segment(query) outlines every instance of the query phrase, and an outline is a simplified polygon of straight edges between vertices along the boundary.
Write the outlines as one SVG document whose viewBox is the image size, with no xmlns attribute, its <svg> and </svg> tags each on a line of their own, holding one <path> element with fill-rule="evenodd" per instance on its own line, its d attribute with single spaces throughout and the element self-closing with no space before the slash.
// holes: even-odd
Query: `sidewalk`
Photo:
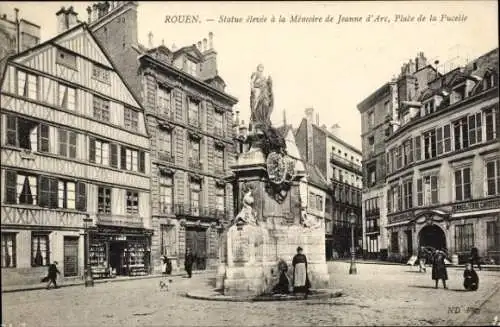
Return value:
<svg viewBox="0 0 500 327">
<path fill-rule="evenodd" d="M 356 259 L 356 264 L 371 264 L 388 265 L 392 265 L 409 266 L 405 263 L 401 263 L 385 261 L 377 260 L 372 260 Z M 500 265 L 481 265 L 482 270 L 487 271 L 500 271 Z M 341 262 L 350 263 L 350 259 L 335 259 L 337 260 L 332 260 L 326 262 Z M 451 265 L 447 265 L 447 267 L 452 268 L 458 268 L 463 269 L 465 265 L 463 264 L 459 265 L 449 264 Z M 416 268 L 419 265 L 415 265 Z"/>
<path fill-rule="evenodd" d="M 130 277 L 124 276 L 118 276 L 114 278 L 100 279 L 95 279 L 94 282 L 96 284 L 116 282 L 121 282 L 137 280 L 159 278 L 164 278 L 179 277 L 187 274 L 183 271 L 174 272 L 170 275 L 154 274 L 150 275 Z M 37 290 L 41 290 L 46 288 L 46 283 L 37 283 L 39 284 L 23 285 L 14 285 L 2 286 L 1 293 L 9 293 L 16 292 Z M 83 285 L 85 284 L 83 278 L 77 278 L 79 279 L 68 280 L 60 282 L 58 281 L 58 287 L 66 287 Z M 193 275 L 202 274 L 208 274 L 215 273 L 215 270 L 201 270 L 199 271 L 193 271 Z"/>
<path fill-rule="evenodd" d="M 498 284 L 491 295 L 485 299 L 485 300 L 479 307 L 474 310 L 471 310 L 470 316 L 463 322 L 462 326 L 494 326 L 493 322 L 496 318 L 498 325 L 496 326 L 500 326 L 500 284 Z"/>
</svg>

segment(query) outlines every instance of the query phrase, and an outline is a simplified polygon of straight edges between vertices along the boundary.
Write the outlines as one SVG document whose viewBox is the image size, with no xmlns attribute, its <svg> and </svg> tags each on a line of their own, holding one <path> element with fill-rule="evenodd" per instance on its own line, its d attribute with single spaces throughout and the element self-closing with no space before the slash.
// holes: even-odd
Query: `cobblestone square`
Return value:
<svg viewBox="0 0 500 327">
<path fill-rule="evenodd" d="M 418 269 L 407 266 L 392 265 L 358 264 L 358 275 L 348 275 L 349 263 L 335 262 L 328 265 L 334 288 L 343 289 L 344 297 L 327 300 L 311 300 L 295 302 L 256 302 L 252 303 L 204 301 L 185 298 L 184 293 L 193 288 L 209 288 L 213 277 L 211 273 L 194 275 L 192 279 L 173 277 L 170 291 L 160 290 L 160 279 L 151 279 L 97 284 L 92 289 L 81 286 L 67 287 L 49 291 L 44 290 L 2 294 L 2 322 L 7 326 L 177 326 L 275 326 L 390 325 L 458 325 L 463 323 L 480 325 L 491 324 L 500 306 L 499 299 L 498 292 L 490 298 L 499 285 L 500 272 L 480 271 L 480 287 L 477 292 L 462 292 L 462 269 L 449 268 L 449 289 L 434 289 L 429 270 L 425 273 L 418 273 Z"/>
</svg>

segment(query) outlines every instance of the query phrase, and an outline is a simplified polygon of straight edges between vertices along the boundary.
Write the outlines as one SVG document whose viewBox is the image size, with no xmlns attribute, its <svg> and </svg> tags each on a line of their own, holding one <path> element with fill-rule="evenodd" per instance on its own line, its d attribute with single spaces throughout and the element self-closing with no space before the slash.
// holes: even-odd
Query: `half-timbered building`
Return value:
<svg viewBox="0 0 500 327">
<path fill-rule="evenodd" d="M 190 248 L 195 256 L 194 269 L 205 269 L 216 265 L 220 256 L 220 240 L 223 222 L 233 214 L 233 188 L 225 179 L 230 167 L 235 163 L 236 151 L 233 141 L 232 108 L 238 101 L 225 91 L 225 82 L 219 75 L 217 68 L 217 53 L 213 45 L 213 34 L 196 44 L 178 48 L 153 45 L 153 34 L 149 34 L 148 48 L 138 43 L 137 11 L 138 3 L 134 1 L 95 3 L 88 8 L 90 28 L 101 41 L 144 105 L 148 129 L 151 136 L 151 195 L 152 224 L 154 231 L 152 242 L 152 258 L 157 271 L 161 270 L 161 257 L 166 255 L 172 262 L 174 270 L 182 270 L 186 248 Z"/>
<path fill-rule="evenodd" d="M 1 254 L 2 284 L 22 284 L 38 282 L 45 273 L 49 263 L 57 260 L 63 277 L 82 276 L 84 263 L 84 232 L 89 231 L 89 246 L 88 259 L 95 277 L 113 274 L 131 275 L 148 273 L 151 235 L 150 204 L 150 180 L 149 137 L 147 133 L 143 109 L 115 68 L 111 60 L 85 24 L 80 24 L 76 19 L 76 15 L 71 8 L 57 13 L 61 33 L 49 40 L 10 58 L 6 65 L 1 86 Z"/>
</svg>

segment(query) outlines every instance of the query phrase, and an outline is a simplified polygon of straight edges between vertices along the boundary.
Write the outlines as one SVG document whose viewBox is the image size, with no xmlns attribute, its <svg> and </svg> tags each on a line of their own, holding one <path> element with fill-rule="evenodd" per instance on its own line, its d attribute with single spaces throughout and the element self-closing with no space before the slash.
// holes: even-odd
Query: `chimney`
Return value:
<svg viewBox="0 0 500 327">
<path fill-rule="evenodd" d="M 423 52 L 419 52 L 415 60 L 416 64 L 416 69 L 419 70 L 427 66 L 427 61 L 426 57 L 425 57 Z"/>
<path fill-rule="evenodd" d="M 176 45 L 175 44 L 174 42 L 171 47 L 172 51 L 176 51 L 177 49 Z"/>
<path fill-rule="evenodd" d="M 314 108 L 308 108 L 305 110 L 305 114 L 307 121 L 308 119 L 308 122 L 312 123 L 314 111 Z"/>
<path fill-rule="evenodd" d="M 283 125 L 286 126 L 287 126 L 286 114 L 286 110 L 283 110 Z"/>
<path fill-rule="evenodd" d="M 212 50 L 213 48 L 213 33 L 211 32 L 209 32 L 209 49 Z"/>
<path fill-rule="evenodd" d="M 150 31 L 148 34 L 148 46 L 150 49 L 153 48 L 153 33 Z"/>
<path fill-rule="evenodd" d="M 77 25 L 78 23 L 78 15 L 74 10 L 73 6 L 70 6 L 67 10 L 66 12 L 68 25 L 68 29 L 73 27 Z"/>
<path fill-rule="evenodd" d="M 200 41 L 197 42 L 197 47 L 199 51 L 202 51 L 202 42 Z"/>
<path fill-rule="evenodd" d="M 92 20 L 93 22 L 97 20 L 98 20 L 99 16 L 98 18 L 98 5 L 94 3 L 92 6 Z"/>
<path fill-rule="evenodd" d="M 319 126 L 319 113 L 316 113 L 316 125 Z"/>
<path fill-rule="evenodd" d="M 411 58 L 409 61 L 409 72 L 410 74 L 414 74 L 416 72 L 416 68 L 415 64 Z"/>
<path fill-rule="evenodd" d="M 89 25 L 92 21 L 92 17 L 91 16 L 92 12 L 92 8 L 89 6 L 88 5 L 86 10 L 88 14 L 87 24 L 88 23 Z"/>
<path fill-rule="evenodd" d="M 203 41 L 203 52 L 207 51 L 208 50 L 207 47 L 207 38 L 204 38 Z"/>
</svg>

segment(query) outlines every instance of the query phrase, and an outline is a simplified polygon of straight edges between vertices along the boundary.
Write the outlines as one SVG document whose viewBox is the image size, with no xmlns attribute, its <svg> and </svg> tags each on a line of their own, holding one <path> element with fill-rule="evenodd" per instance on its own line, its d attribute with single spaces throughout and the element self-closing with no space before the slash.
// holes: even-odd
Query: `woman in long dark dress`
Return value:
<svg viewBox="0 0 500 327">
<path fill-rule="evenodd" d="M 446 254 L 444 251 L 438 250 L 434 253 L 432 267 L 432 279 L 435 280 L 435 287 L 437 290 L 439 280 L 442 280 L 443 286 L 447 290 L 446 281 L 448 278 L 446 266 L 445 264 Z"/>
<path fill-rule="evenodd" d="M 472 263 L 468 263 L 465 270 L 464 271 L 464 288 L 469 291 L 475 291 L 478 289 L 479 279 L 477 274 L 473 267 Z"/>
<path fill-rule="evenodd" d="M 306 298 L 309 293 L 310 284 L 308 276 L 307 258 L 302 252 L 303 248 L 299 247 L 297 249 L 297 254 L 293 257 L 292 264 L 294 269 L 293 274 L 293 293 L 305 293 Z"/>
</svg>

